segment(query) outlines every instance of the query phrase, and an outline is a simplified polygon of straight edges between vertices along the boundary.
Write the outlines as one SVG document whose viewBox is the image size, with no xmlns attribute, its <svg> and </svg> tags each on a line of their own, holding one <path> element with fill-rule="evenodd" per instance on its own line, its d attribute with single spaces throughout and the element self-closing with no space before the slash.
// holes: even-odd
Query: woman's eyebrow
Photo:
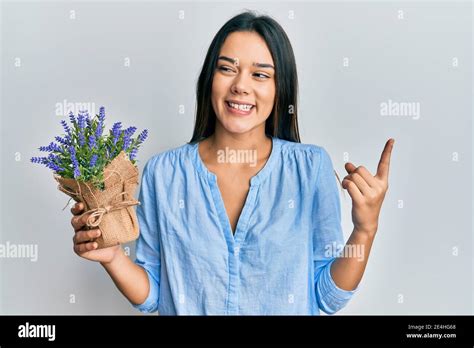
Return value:
<svg viewBox="0 0 474 348">
<path fill-rule="evenodd" d="M 274 66 L 270 64 L 266 63 L 258 63 L 254 62 L 253 65 L 257 67 L 264 68 L 271 68 L 275 70 Z"/>
<path fill-rule="evenodd" d="M 257 67 L 264 68 L 270 68 L 275 69 L 273 65 L 266 63 L 258 63 L 254 62 L 253 65 Z M 238 61 L 236 59 L 225 56 L 220 56 L 219 55 L 218 60 L 221 59 L 229 62 L 233 64 L 234 64 Z"/>
</svg>

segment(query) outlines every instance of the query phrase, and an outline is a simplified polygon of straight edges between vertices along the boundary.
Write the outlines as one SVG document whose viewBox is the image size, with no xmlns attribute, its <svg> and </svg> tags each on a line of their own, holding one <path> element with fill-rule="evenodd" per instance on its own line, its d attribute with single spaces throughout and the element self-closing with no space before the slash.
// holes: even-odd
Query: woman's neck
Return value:
<svg viewBox="0 0 474 348">
<path fill-rule="evenodd" d="M 241 134 L 231 133 L 217 126 L 216 127 L 215 133 L 203 141 L 205 147 L 202 149 L 207 161 L 211 163 L 218 163 L 218 151 L 234 150 L 255 151 L 257 162 L 266 161 L 270 155 L 272 150 L 272 139 L 265 134 L 264 127 L 255 129 L 249 132 Z"/>
</svg>

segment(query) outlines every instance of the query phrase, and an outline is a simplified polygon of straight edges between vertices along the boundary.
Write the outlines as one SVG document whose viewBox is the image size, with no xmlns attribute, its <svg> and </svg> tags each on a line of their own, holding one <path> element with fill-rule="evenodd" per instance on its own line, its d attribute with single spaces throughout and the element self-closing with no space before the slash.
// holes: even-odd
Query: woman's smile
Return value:
<svg viewBox="0 0 474 348">
<path fill-rule="evenodd" d="M 255 107 L 255 105 L 251 104 L 238 103 L 230 101 L 228 101 L 228 100 L 224 102 L 226 110 L 232 114 L 234 115 L 241 116 L 247 116 L 253 113 L 253 111 Z"/>
</svg>

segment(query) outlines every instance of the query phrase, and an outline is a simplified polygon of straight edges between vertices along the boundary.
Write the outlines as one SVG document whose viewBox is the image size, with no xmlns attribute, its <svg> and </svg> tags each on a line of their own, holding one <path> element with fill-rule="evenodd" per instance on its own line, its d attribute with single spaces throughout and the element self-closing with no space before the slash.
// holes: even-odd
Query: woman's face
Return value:
<svg viewBox="0 0 474 348">
<path fill-rule="evenodd" d="M 251 131 L 259 126 L 263 127 L 273 108 L 275 97 L 275 74 L 274 63 L 270 52 L 265 42 L 256 32 L 234 32 L 227 37 L 220 51 L 212 86 L 212 105 L 217 117 L 217 122 L 229 132 L 242 134 Z"/>
</svg>

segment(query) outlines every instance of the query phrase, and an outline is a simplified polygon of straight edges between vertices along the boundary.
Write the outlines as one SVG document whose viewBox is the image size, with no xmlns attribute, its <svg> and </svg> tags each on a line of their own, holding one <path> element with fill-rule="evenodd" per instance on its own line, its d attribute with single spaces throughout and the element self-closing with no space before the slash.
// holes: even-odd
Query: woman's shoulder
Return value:
<svg viewBox="0 0 474 348">
<path fill-rule="evenodd" d="M 300 153 L 312 155 L 321 155 L 321 153 L 325 151 L 324 147 L 320 145 L 307 143 L 301 143 L 289 141 L 288 140 L 278 139 L 282 152 L 293 153 Z"/>
<path fill-rule="evenodd" d="M 283 155 L 283 161 L 296 161 L 301 164 L 310 165 L 308 166 L 319 168 L 322 166 L 333 166 L 331 157 L 329 153 L 324 146 L 315 144 L 291 142 L 286 140 L 278 139 L 281 148 L 281 152 Z"/>
<path fill-rule="evenodd" d="M 150 167 L 154 168 L 159 167 L 176 166 L 180 162 L 184 160 L 189 160 L 190 151 L 194 145 L 190 143 L 186 143 L 179 146 L 172 147 L 168 149 L 162 151 L 155 154 L 146 162 L 145 167 Z"/>
</svg>

